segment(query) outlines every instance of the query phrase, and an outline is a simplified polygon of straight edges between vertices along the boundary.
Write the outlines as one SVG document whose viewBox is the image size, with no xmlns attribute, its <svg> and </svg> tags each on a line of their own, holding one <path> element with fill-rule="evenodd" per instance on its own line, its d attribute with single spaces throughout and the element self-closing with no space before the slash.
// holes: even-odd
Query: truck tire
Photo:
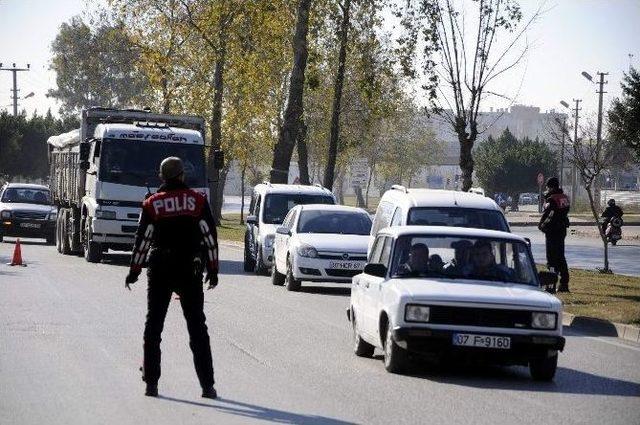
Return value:
<svg viewBox="0 0 640 425">
<path fill-rule="evenodd" d="M 86 218 L 85 237 L 85 243 L 83 244 L 84 256 L 87 262 L 94 263 L 99 263 L 102 258 L 102 247 L 100 243 L 91 241 L 92 237 L 91 228 L 91 218 Z"/>
<path fill-rule="evenodd" d="M 3 236 L 4 235 L 0 234 L 0 243 L 3 242 Z"/>
<path fill-rule="evenodd" d="M 245 272 L 253 272 L 255 269 L 255 261 L 252 257 L 251 253 L 249 249 L 248 234 L 245 233 L 244 244 L 244 259 L 243 268 Z"/>
<path fill-rule="evenodd" d="M 406 351 L 395 343 L 392 337 L 392 327 L 387 324 L 386 331 L 384 349 L 384 362 L 385 368 L 389 373 L 400 374 L 406 372 L 408 365 L 408 355 Z"/>
<path fill-rule="evenodd" d="M 274 261 L 271 272 L 272 282 L 273 286 L 280 286 L 284 285 L 285 281 L 285 275 L 282 274 L 278 272 Z"/>
<path fill-rule="evenodd" d="M 301 281 L 294 278 L 293 273 L 292 266 L 289 257 L 287 259 L 287 270 L 285 280 L 285 286 L 288 291 L 299 291 L 301 287 Z"/>
<path fill-rule="evenodd" d="M 72 254 L 70 245 L 69 241 L 70 239 L 68 233 L 69 228 L 68 215 L 68 210 L 65 209 L 62 215 L 60 230 L 61 244 L 61 253 L 64 255 L 70 255 Z"/>
<path fill-rule="evenodd" d="M 533 379 L 537 381 L 552 381 L 555 375 L 557 368 L 558 355 L 557 353 L 551 357 L 547 357 L 540 359 L 531 360 L 529 364 L 530 372 Z"/>
<path fill-rule="evenodd" d="M 55 231 L 56 239 L 56 248 L 58 253 L 62 253 L 61 234 L 61 226 L 60 224 L 61 220 L 62 212 L 60 212 L 56 220 L 56 227 Z"/>
</svg>

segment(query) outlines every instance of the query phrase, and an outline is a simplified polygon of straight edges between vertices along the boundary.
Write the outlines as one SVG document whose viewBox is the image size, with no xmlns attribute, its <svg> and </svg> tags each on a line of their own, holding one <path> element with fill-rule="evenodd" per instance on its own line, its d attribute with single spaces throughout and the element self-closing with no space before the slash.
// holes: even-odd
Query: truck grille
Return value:
<svg viewBox="0 0 640 425">
<path fill-rule="evenodd" d="M 31 211 L 17 211 L 13 213 L 14 217 L 22 219 L 42 220 L 46 219 L 47 213 Z"/>
<path fill-rule="evenodd" d="M 122 228 L 122 232 L 125 233 L 135 233 L 137 230 L 138 226 L 131 226 L 123 225 Z"/>
<path fill-rule="evenodd" d="M 531 312 L 520 310 L 492 309 L 459 307 L 437 306 L 431 306 L 429 323 L 440 324 L 488 327 L 513 328 L 526 329 L 531 327 Z"/>
</svg>

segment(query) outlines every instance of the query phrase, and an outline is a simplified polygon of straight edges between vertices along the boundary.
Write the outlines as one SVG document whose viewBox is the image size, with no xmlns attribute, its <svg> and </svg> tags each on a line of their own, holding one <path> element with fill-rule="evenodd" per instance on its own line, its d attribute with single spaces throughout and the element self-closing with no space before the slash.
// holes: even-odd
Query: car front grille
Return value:
<svg viewBox="0 0 640 425">
<path fill-rule="evenodd" d="M 337 277 L 352 277 L 358 274 L 362 273 L 362 271 L 360 270 L 352 270 L 332 269 L 325 269 L 325 271 L 328 276 Z"/>
<path fill-rule="evenodd" d="M 348 257 L 344 258 L 344 253 L 330 253 L 318 252 L 318 258 L 323 259 L 339 260 L 346 261 L 367 261 L 367 254 L 355 254 L 347 253 Z"/>
<path fill-rule="evenodd" d="M 38 220 L 42 220 L 46 219 L 47 215 L 48 214 L 43 212 L 27 211 L 16 211 L 12 214 L 15 218 L 24 219 Z"/>
<path fill-rule="evenodd" d="M 436 306 L 431 306 L 429 322 L 435 324 L 458 325 L 488 327 L 511 328 L 527 329 L 531 327 L 531 312 L 522 310 L 493 309 L 460 307 Z"/>
</svg>

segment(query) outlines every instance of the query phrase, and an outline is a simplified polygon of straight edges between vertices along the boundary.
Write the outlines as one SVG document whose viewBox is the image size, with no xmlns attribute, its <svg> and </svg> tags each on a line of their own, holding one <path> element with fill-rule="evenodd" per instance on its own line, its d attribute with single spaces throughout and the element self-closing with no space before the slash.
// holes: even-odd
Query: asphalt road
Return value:
<svg viewBox="0 0 640 425">
<path fill-rule="evenodd" d="M 604 249 L 600 239 L 569 234 L 565 241 L 565 253 L 569 267 L 595 270 L 596 267 L 603 267 Z M 636 276 L 640 276 L 640 240 L 629 240 L 624 238 L 615 246 L 609 245 L 609 253 L 610 267 L 615 273 Z M 527 227 L 511 227 L 512 232 L 531 239 L 532 245 L 532 252 L 537 263 L 546 265 L 546 256 L 544 236 L 534 225 Z M 630 231 L 628 227 L 623 230 Z"/>
<path fill-rule="evenodd" d="M 138 367 L 141 361 L 142 333 L 146 303 L 146 280 L 143 276 L 131 293 L 123 288 L 128 255 L 109 255 L 106 264 L 90 264 L 77 257 L 62 257 L 51 247 L 31 243 L 23 245 L 24 268 L 5 266 L 14 245 L 0 243 L 0 424 L 214 424 L 269 422 L 292 424 L 323 423 L 399 424 L 403 423 L 490 424 L 639 424 L 640 416 L 640 347 L 617 339 L 570 334 L 554 384 L 532 382 L 526 368 L 461 367 L 447 372 L 435 365 L 418 368 L 411 377 L 386 374 L 380 357 L 369 359 L 356 358 L 351 351 L 350 332 L 345 313 L 349 291 L 348 286 L 330 285 L 303 286 L 303 291 L 295 294 L 271 285 L 269 278 L 241 273 L 240 249 L 224 246 L 220 287 L 206 294 L 205 307 L 212 338 L 219 401 L 201 399 L 188 345 L 186 329 L 177 300 L 172 302 L 163 334 L 163 374 L 160 384 L 160 399 L 144 397 Z"/>
</svg>

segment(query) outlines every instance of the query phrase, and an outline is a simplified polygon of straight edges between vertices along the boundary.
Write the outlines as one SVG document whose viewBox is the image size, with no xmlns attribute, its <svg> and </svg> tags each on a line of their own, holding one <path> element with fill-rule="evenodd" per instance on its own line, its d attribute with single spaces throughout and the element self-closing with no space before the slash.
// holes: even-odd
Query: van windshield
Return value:
<svg viewBox="0 0 640 425">
<path fill-rule="evenodd" d="M 206 180 L 204 150 L 202 145 L 192 145 L 173 143 L 165 143 L 154 141 L 136 141 L 105 139 L 102 143 L 100 153 L 100 181 L 126 185 L 159 187 L 161 183 L 159 176 L 159 166 L 162 160 L 170 156 L 176 156 L 182 159 L 185 171 L 185 182 L 189 187 L 201 188 L 206 186 Z"/>
<path fill-rule="evenodd" d="M 263 211 L 263 222 L 267 224 L 281 224 L 290 210 L 297 205 L 306 204 L 335 204 L 334 197 L 326 195 L 302 194 L 281 194 L 270 194 L 266 195 Z"/>
<path fill-rule="evenodd" d="M 407 224 L 412 225 L 443 226 L 449 226 L 475 228 L 504 231 L 509 232 L 509 228 L 503 215 L 500 211 L 495 210 L 452 207 L 417 207 L 410 209 Z"/>
</svg>

